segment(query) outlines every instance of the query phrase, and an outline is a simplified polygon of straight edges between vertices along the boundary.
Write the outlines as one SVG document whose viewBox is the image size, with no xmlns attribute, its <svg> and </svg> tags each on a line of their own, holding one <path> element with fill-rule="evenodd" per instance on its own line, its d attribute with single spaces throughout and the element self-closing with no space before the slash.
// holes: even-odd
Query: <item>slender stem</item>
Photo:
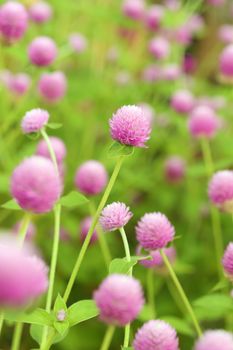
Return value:
<svg viewBox="0 0 233 350">
<path fill-rule="evenodd" d="M 109 268 L 109 265 L 111 261 L 112 260 L 110 251 L 104 234 L 100 226 L 98 225 L 97 224 L 96 228 L 98 239 L 103 256 L 107 269 Z M 90 211 L 91 216 L 93 217 L 96 211 L 94 204 L 90 201 L 89 203 Z"/>
<path fill-rule="evenodd" d="M 153 320 L 156 316 L 155 301 L 155 297 L 154 280 L 154 272 L 153 268 L 149 268 L 147 272 L 147 288 L 148 302 L 150 306 L 151 312 L 151 318 L 153 318 Z"/>
<path fill-rule="evenodd" d="M 1 332 L 3 327 L 4 319 L 4 312 L 1 312 L 0 315 L 0 335 L 1 337 Z"/>
<path fill-rule="evenodd" d="M 209 142 L 207 138 L 203 137 L 202 139 L 201 137 L 201 144 L 204 161 L 205 161 L 206 169 L 208 176 L 210 176 L 212 175 L 214 171 L 214 167 L 211 152 Z"/>
<path fill-rule="evenodd" d="M 46 303 L 46 311 L 49 313 L 51 311 L 53 295 L 54 286 L 56 269 L 58 253 L 59 246 L 60 230 L 60 222 L 61 210 L 61 206 L 62 205 L 58 204 L 55 206 L 54 213 L 55 217 L 54 236 L 52 252 L 49 281 L 49 286 Z M 42 348 L 46 340 L 48 329 L 47 327 L 44 327 L 41 344 L 41 348 Z"/>
<path fill-rule="evenodd" d="M 163 250 L 161 248 L 160 252 L 165 264 L 166 265 L 172 279 L 183 302 L 186 308 L 189 313 L 192 320 L 197 333 L 199 337 L 202 335 L 202 332 L 195 314 L 189 301 L 177 277 L 171 265 L 169 260 Z"/>
<path fill-rule="evenodd" d="M 124 341 L 123 346 L 127 348 L 129 346 L 130 336 L 130 323 L 126 325 L 125 328 Z"/>
<path fill-rule="evenodd" d="M 113 335 L 114 335 L 115 328 L 114 326 L 110 326 L 108 327 L 103 340 L 102 344 L 100 348 L 100 350 L 108 350 L 112 340 Z"/>
<path fill-rule="evenodd" d="M 14 330 L 13 339 L 12 343 L 11 350 L 19 350 L 20 348 L 20 342 L 22 334 L 23 328 L 23 323 L 17 323 Z"/>
<path fill-rule="evenodd" d="M 123 162 L 124 156 L 122 156 L 118 158 L 118 159 L 111 177 L 100 202 L 92 221 L 92 223 L 87 235 L 84 241 L 78 256 L 74 267 L 67 285 L 64 295 L 64 300 L 66 303 L 68 299 L 77 276 L 81 265 L 85 255 L 92 235 L 98 220 L 101 212 L 105 205 L 108 199 L 110 193 L 112 189 L 117 177 Z"/>
<path fill-rule="evenodd" d="M 22 220 L 22 221 L 19 232 L 19 242 L 21 247 L 23 246 L 26 236 L 28 229 L 30 223 L 31 217 L 30 213 L 26 212 Z"/>
<path fill-rule="evenodd" d="M 45 130 L 46 129 L 41 129 L 41 134 L 45 141 L 47 145 L 51 158 L 52 161 L 54 165 L 56 171 L 59 176 L 59 172 L 57 163 L 56 156 L 53 149 L 49 138 Z"/>
</svg>

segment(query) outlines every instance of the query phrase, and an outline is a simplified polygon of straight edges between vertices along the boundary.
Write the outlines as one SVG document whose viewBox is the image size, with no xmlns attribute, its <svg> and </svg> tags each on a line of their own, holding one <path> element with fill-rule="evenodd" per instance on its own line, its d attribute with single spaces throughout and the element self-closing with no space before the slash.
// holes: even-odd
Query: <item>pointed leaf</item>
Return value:
<svg viewBox="0 0 233 350">
<path fill-rule="evenodd" d="M 113 142 L 109 148 L 108 151 L 108 157 L 113 158 L 111 157 L 128 156 L 134 153 L 134 147 L 120 144 L 119 142 Z"/>
<path fill-rule="evenodd" d="M 2 208 L 12 210 L 22 210 L 20 206 L 18 205 L 14 199 L 12 199 L 1 205 Z"/>
<path fill-rule="evenodd" d="M 9 321 L 19 322 L 24 323 L 40 325 L 44 325 L 51 326 L 53 323 L 53 317 L 43 309 L 39 308 L 37 308 L 37 309 L 30 313 L 18 313 L 6 312 L 4 315 L 5 319 Z"/>
<path fill-rule="evenodd" d="M 221 280 L 212 288 L 211 292 L 214 292 L 228 288 L 229 284 L 228 280 L 227 279 L 223 279 Z"/>
<path fill-rule="evenodd" d="M 69 328 L 69 323 L 68 321 L 64 321 L 60 322 L 59 321 L 55 321 L 53 325 L 54 325 L 54 327 L 60 335 L 64 335 L 67 331 Z"/>
<path fill-rule="evenodd" d="M 233 311 L 233 304 L 232 299 L 233 298 L 228 295 L 220 294 L 215 293 L 217 294 L 207 295 L 205 296 L 200 298 L 194 302 L 194 309 L 198 318 L 201 320 L 217 320 L 222 318 L 228 314 Z"/>
<path fill-rule="evenodd" d="M 85 196 L 80 193 L 76 191 L 71 191 L 71 192 L 64 196 L 60 199 L 60 204 L 65 207 L 69 208 L 73 208 L 87 203 L 89 201 Z"/>
<path fill-rule="evenodd" d="M 82 300 L 70 306 L 68 310 L 68 319 L 71 327 L 79 323 L 97 316 L 99 312 L 95 303 L 93 300 Z"/>
<path fill-rule="evenodd" d="M 66 312 L 67 308 L 66 304 L 65 302 L 59 293 L 58 295 L 55 302 L 54 307 L 54 309 L 55 313 L 56 313 L 61 310 L 65 310 Z"/>
<path fill-rule="evenodd" d="M 41 343 L 43 331 L 44 327 L 40 325 L 36 325 L 32 324 L 30 328 L 30 334 L 33 339 L 40 345 Z M 62 335 L 61 335 L 57 333 L 54 338 L 53 343 L 53 344 L 58 343 L 64 339 L 67 335 L 68 334 L 68 330 Z"/>
<path fill-rule="evenodd" d="M 127 274 L 132 267 L 137 264 L 138 261 L 147 258 L 145 257 L 141 257 L 133 256 L 135 257 L 131 257 L 131 261 L 127 261 L 127 259 L 125 258 L 118 258 L 111 261 L 109 268 L 109 273 L 112 274 L 116 273 L 123 274 Z"/>
<path fill-rule="evenodd" d="M 49 123 L 45 126 L 51 129 L 58 129 L 62 127 L 62 123 Z"/>
</svg>

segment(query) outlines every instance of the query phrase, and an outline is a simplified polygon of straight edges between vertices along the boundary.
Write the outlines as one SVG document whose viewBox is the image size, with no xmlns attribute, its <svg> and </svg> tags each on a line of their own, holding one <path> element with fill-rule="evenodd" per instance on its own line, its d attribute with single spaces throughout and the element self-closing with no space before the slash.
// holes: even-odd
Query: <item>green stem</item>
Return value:
<svg viewBox="0 0 233 350">
<path fill-rule="evenodd" d="M 153 320 L 156 316 L 155 301 L 155 297 L 154 280 L 154 272 L 153 268 L 149 268 L 147 272 L 147 288 L 148 302 L 150 306 L 151 312 L 151 317 Z"/>
<path fill-rule="evenodd" d="M 17 323 L 14 330 L 13 339 L 12 343 L 11 350 L 19 350 L 20 348 L 20 342 L 22 334 L 23 328 L 23 323 Z"/>
<path fill-rule="evenodd" d="M 91 237 L 93 233 L 101 212 L 105 205 L 108 199 L 110 193 L 112 189 L 117 177 L 123 162 L 124 156 L 120 156 L 118 159 L 111 177 L 100 202 L 92 221 L 92 223 L 87 235 L 84 241 L 78 256 L 74 267 L 67 285 L 64 295 L 64 300 L 66 303 L 68 299 L 77 276 L 85 255 L 91 239 Z"/>
<path fill-rule="evenodd" d="M 111 261 L 112 260 L 110 251 L 104 234 L 100 226 L 98 225 L 97 224 L 96 228 L 98 239 L 103 256 L 107 269 L 109 268 L 109 265 Z M 89 202 L 90 212 L 91 216 L 93 217 L 96 211 L 96 210 L 92 201 Z"/>
<path fill-rule="evenodd" d="M 22 221 L 19 232 L 19 242 L 21 247 L 23 246 L 26 236 L 30 222 L 31 218 L 31 214 L 27 212 L 26 212 L 22 220 Z"/>
<path fill-rule="evenodd" d="M 54 235 L 52 253 L 50 268 L 49 285 L 46 302 L 46 310 L 49 314 L 51 311 L 52 303 L 54 286 L 57 261 L 59 245 L 60 233 L 60 225 L 61 209 L 61 205 L 57 204 L 54 209 L 55 222 L 54 231 Z M 41 344 L 41 350 L 46 340 L 48 331 L 48 327 L 44 327 Z"/>
<path fill-rule="evenodd" d="M 4 319 L 4 312 L 1 312 L 0 315 L 0 335 L 1 337 L 1 332 L 3 327 Z"/>
<path fill-rule="evenodd" d="M 167 268 L 180 296 L 192 320 L 197 333 L 199 337 L 202 335 L 202 332 L 195 314 L 189 301 L 177 277 L 171 265 L 169 260 L 163 250 L 161 248 L 160 252 L 164 262 Z"/>
<path fill-rule="evenodd" d="M 115 327 L 114 326 L 110 326 L 108 327 L 103 340 L 102 344 L 100 348 L 100 350 L 108 350 L 112 340 L 115 329 Z"/>
<path fill-rule="evenodd" d="M 46 129 L 41 129 L 41 134 L 45 141 L 47 145 L 51 158 L 52 161 L 54 165 L 56 171 L 59 176 L 59 172 L 57 163 L 56 156 L 53 149 L 49 138 L 45 130 Z"/>
</svg>

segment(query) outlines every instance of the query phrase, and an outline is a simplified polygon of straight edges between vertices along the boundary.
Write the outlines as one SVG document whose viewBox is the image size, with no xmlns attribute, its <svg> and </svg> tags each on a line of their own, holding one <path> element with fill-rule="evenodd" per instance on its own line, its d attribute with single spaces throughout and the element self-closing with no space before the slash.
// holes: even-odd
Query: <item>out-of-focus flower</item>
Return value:
<svg viewBox="0 0 233 350">
<path fill-rule="evenodd" d="M 153 39 L 152 39 L 149 44 L 149 52 L 157 59 L 164 59 L 168 57 L 170 53 L 170 45 L 166 38 L 161 37 L 157 37 Z"/>
<path fill-rule="evenodd" d="M 84 241 L 87 235 L 92 223 L 92 217 L 88 216 L 81 221 L 80 226 L 80 237 L 81 241 Z M 94 243 L 98 238 L 97 230 L 95 229 L 93 233 L 91 238 L 90 243 Z"/>
<path fill-rule="evenodd" d="M 229 243 L 224 253 L 223 259 L 222 260 L 222 264 L 225 272 L 228 277 L 232 280 L 233 280 L 233 242 Z"/>
<path fill-rule="evenodd" d="M 86 51 L 88 44 L 86 37 L 80 33 L 72 33 L 69 37 L 69 43 L 72 49 L 77 53 L 81 53 L 85 51 Z"/>
<path fill-rule="evenodd" d="M 41 96 L 47 101 L 53 103 L 60 101 L 64 96 L 67 90 L 67 81 L 66 77 L 63 72 L 57 71 L 58 72 L 48 73 L 43 73 L 41 77 L 38 84 L 38 89 Z"/>
<path fill-rule="evenodd" d="M 188 122 L 188 126 L 189 130 L 192 135 L 193 136 L 197 138 L 200 137 L 212 138 L 216 133 L 220 126 L 219 118 L 218 118 L 214 110 L 206 106 L 199 106 L 195 108 L 194 108 L 190 115 Z"/>
<path fill-rule="evenodd" d="M 51 136 L 53 137 L 49 137 L 50 142 L 56 157 L 57 162 L 59 163 L 63 162 L 67 152 L 66 147 L 62 139 L 55 137 Z M 51 158 L 50 153 L 46 142 L 43 138 L 38 144 L 37 146 L 36 153 L 37 155 L 45 157 L 50 159 Z"/>
<path fill-rule="evenodd" d="M 218 34 L 221 41 L 222 41 L 226 44 L 232 44 L 233 42 L 233 25 L 231 25 L 225 24 L 220 27 L 219 30 Z"/>
<path fill-rule="evenodd" d="M 41 36 L 34 39 L 30 44 L 28 48 L 28 55 L 31 62 L 33 64 L 37 66 L 47 66 L 53 63 L 57 55 L 57 47 L 54 41 L 50 38 L 45 36 Z"/>
<path fill-rule="evenodd" d="M 198 339 L 195 345 L 194 350 L 224 350 L 232 350 L 233 348 L 233 337 L 232 333 L 227 332 L 223 330 L 209 330 L 204 333 L 200 339 Z"/>
<path fill-rule="evenodd" d="M 184 113 L 184 114 L 188 113 L 193 109 L 194 105 L 194 98 L 190 91 L 186 90 L 178 90 L 180 91 L 176 91 L 172 97 L 171 101 L 171 105 L 174 110 L 178 113 Z"/>
<path fill-rule="evenodd" d="M 47 2 L 43 1 L 39 0 L 41 1 L 36 2 L 31 5 L 29 9 L 29 13 L 31 20 L 37 23 L 42 23 L 46 22 L 50 20 L 53 14 L 53 11 L 51 5 Z"/>
<path fill-rule="evenodd" d="M 8 88 L 14 93 L 19 96 L 23 95 L 29 90 L 31 83 L 31 79 L 29 75 L 25 73 L 18 73 L 20 74 L 12 75 L 11 76 L 9 82 Z"/>
<path fill-rule="evenodd" d="M 158 270 L 162 270 L 165 268 L 166 268 L 162 257 L 159 251 L 157 250 L 153 250 L 155 251 L 149 251 L 148 253 L 152 258 L 153 259 L 148 259 L 140 260 L 140 264 L 148 268 L 155 268 Z M 171 264 L 175 264 L 174 263 L 176 259 L 176 251 L 174 247 L 168 247 L 163 250 L 169 260 Z"/>
<path fill-rule="evenodd" d="M 170 156 L 165 162 L 164 170 L 165 172 L 165 176 L 167 180 L 173 183 L 175 183 L 179 182 L 184 178 L 186 169 L 185 164 L 185 162 L 183 158 L 179 156 Z"/>
<path fill-rule="evenodd" d="M 30 221 L 26 234 L 26 239 L 28 240 L 32 240 L 34 237 L 36 233 L 36 229 L 35 225 L 31 222 Z M 16 223 L 13 228 L 13 233 L 17 235 L 19 234 L 22 223 L 21 221 L 20 221 Z"/>
<path fill-rule="evenodd" d="M 208 194 L 211 201 L 211 202 L 222 210 L 232 213 L 233 211 L 233 171 L 227 170 L 223 170 L 225 171 L 219 171 L 214 174 L 209 183 L 208 190 Z"/>
<path fill-rule="evenodd" d="M 220 56 L 220 70 L 221 72 L 224 76 L 232 78 L 233 76 L 233 44 L 231 44 L 224 48 Z"/>
<path fill-rule="evenodd" d="M 124 15 L 134 20 L 139 20 L 143 18 L 145 9 L 145 5 L 143 0 L 124 0 L 122 8 Z"/>
<path fill-rule="evenodd" d="M 160 27 L 161 21 L 164 15 L 164 10 L 163 6 L 159 5 L 153 5 L 146 11 L 145 16 L 145 23 L 147 27 L 151 30 L 156 30 Z"/>
</svg>

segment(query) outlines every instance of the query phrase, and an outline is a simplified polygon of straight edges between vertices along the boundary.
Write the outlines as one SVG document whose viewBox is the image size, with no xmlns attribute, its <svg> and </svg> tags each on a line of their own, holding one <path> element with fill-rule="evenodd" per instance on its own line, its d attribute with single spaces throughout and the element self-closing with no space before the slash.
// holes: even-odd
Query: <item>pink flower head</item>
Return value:
<svg viewBox="0 0 233 350">
<path fill-rule="evenodd" d="M 94 293 L 94 299 L 98 308 L 100 312 L 100 319 L 108 324 L 112 324 L 120 326 L 124 326 L 129 323 L 133 321 L 138 315 L 142 308 L 144 304 L 143 292 L 141 285 L 138 280 L 132 277 L 125 275 L 118 274 L 114 274 L 107 277 L 101 284 L 98 289 Z"/>
<path fill-rule="evenodd" d="M 15 169 L 11 178 L 11 192 L 13 197 L 24 210 L 36 213 L 45 213 L 51 211 L 59 198 L 61 193 L 61 181 L 55 170 L 53 163 L 48 159 L 38 156 L 33 156 L 26 159 L 19 165 Z"/>
<path fill-rule="evenodd" d="M 151 320 L 146 323 L 137 331 L 133 344 L 135 350 L 179 350 L 179 343 L 175 329 L 170 326 L 167 322 L 160 320 Z"/>
<path fill-rule="evenodd" d="M 92 217 L 86 217 L 81 221 L 80 228 L 80 237 L 81 241 L 84 241 L 87 235 L 92 223 Z M 98 237 L 97 233 L 96 228 L 93 233 L 91 238 L 90 243 L 94 243 L 98 238 Z"/>
<path fill-rule="evenodd" d="M 145 68 L 143 72 L 142 73 L 142 79 L 147 82 L 154 82 L 158 81 L 162 78 L 161 69 L 161 68 L 156 65 L 153 64 Z"/>
<path fill-rule="evenodd" d="M 0 84 L 7 88 L 10 88 L 12 76 L 13 76 L 11 72 L 9 70 L 5 69 L 0 71 Z"/>
<path fill-rule="evenodd" d="M 152 127 L 152 126 L 154 122 L 155 117 L 155 113 L 153 107 L 150 105 L 146 103 L 140 103 L 138 106 L 141 108 L 143 112 L 145 117 L 146 117 L 148 121 L 150 126 Z"/>
<path fill-rule="evenodd" d="M 49 4 L 48 2 L 43 1 L 39 1 L 31 5 L 30 9 L 29 7 L 29 12 L 31 20 L 37 23 L 43 23 L 49 21 L 51 18 L 53 13 L 52 8 Z"/>
<path fill-rule="evenodd" d="M 34 133 L 40 131 L 48 122 L 49 118 L 49 114 L 47 111 L 37 108 L 38 109 L 33 109 L 27 112 L 23 118 L 21 123 L 21 127 L 22 129 L 25 134 Z"/>
<path fill-rule="evenodd" d="M 77 169 L 75 177 L 75 184 L 78 190 L 87 195 L 96 195 L 103 191 L 107 184 L 108 179 L 108 175 L 104 166 L 99 162 L 94 160 L 90 160 L 84 163 Z"/>
<path fill-rule="evenodd" d="M 152 30 L 156 30 L 160 27 L 161 21 L 164 15 L 164 8 L 160 5 L 152 5 L 147 11 L 145 15 L 145 22 L 148 28 Z"/>
<path fill-rule="evenodd" d="M 117 110 L 110 120 L 109 124 L 110 124 L 111 135 L 113 139 L 121 143 L 122 144 L 137 147 L 145 147 L 145 143 L 149 140 L 151 131 L 150 124 L 144 114 L 142 108 L 134 105 L 130 105 L 128 106 L 124 106 Z"/>
<path fill-rule="evenodd" d="M 167 218 L 164 214 L 157 212 L 149 213 L 144 215 L 138 223 L 136 229 L 136 233 L 137 239 L 139 243 L 144 249 L 148 250 L 152 250 L 164 248 L 167 244 L 173 240 L 175 233 L 175 229 Z"/>
<path fill-rule="evenodd" d="M 224 24 L 226 25 L 222 25 L 219 29 L 219 32 L 218 32 L 220 40 L 226 44 L 232 44 L 233 42 L 233 25 Z"/>
<path fill-rule="evenodd" d="M 85 36 L 79 33 L 74 33 L 69 36 L 69 43 L 72 49 L 77 53 L 81 53 L 85 51 L 86 51 L 88 45 L 87 40 Z"/>
<path fill-rule="evenodd" d="M 128 207 L 123 203 L 119 202 L 115 202 L 108 205 L 103 209 L 99 220 L 102 227 L 104 231 L 114 231 L 121 228 L 125 226 L 132 217 L 133 215 L 130 211 L 129 207 Z"/>
<path fill-rule="evenodd" d="M 214 136 L 219 128 L 220 125 L 219 120 L 213 109 L 207 106 L 199 106 L 195 108 L 194 108 L 190 115 L 190 117 L 188 121 L 188 124 L 189 130 L 193 137 L 205 137 L 210 138 Z"/>
<path fill-rule="evenodd" d="M 233 76 L 233 44 L 231 44 L 224 48 L 220 56 L 220 70 L 223 75 L 227 77 L 232 78 Z"/>
<path fill-rule="evenodd" d="M 194 105 L 194 98 L 191 92 L 187 90 L 178 90 L 180 91 L 176 91 L 172 97 L 171 101 L 171 105 L 174 110 L 178 113 L 180 113 L 184 114 L 188 113 L 193 109 Z"/>
<path fill-rule="evenodd" d="M 47 66 L 53 63 L 57 55 L 57 47 L 55 43 L 51 38 L 45 36 L 41 36 L 34 39 L 29 46 L 28 51 L 29 58 L 32 64 L 36 65 L 37 66 Z"/>
<path fill-rule="evenodd" d="M 6 1 L 0 8 L 0 32 L 5 39 L 9 42 L 13 42 L 18 40 L 21 39 L 25 32 L 27 28 L 28 24 L 28 16 L 26 10 L 23 5 L 16 1 Z"/>
<path fill-rule="evenodd" d="M 32 240 L 34 237 L 36 233 L 36 229 L 35 225 L 31 222 L 30 222 L 27 230 L 26 237 L 27 240 Z M 22 221 L 18 222 L 14 225 L 13 229 L 13 233 L 17 235 L 19 234 L 21 228 L 22 222 L 20 222 Z"/>
<path fill-rule="evenodd" d="M 223 259 L 222 260 L 222 264 L 225 272 L 229 277 L 229 278 L 233 280 L 233 242 L 229 243 L 224 253 Z"/>
<path fill-rule="evenodd" d="M 150 259 L 140 260 L 140 264 L 148 268 L 154 268 L 161 269 L 165 268 L 164 262 L 162 257 L 159 251 L 157 250 L 153 250 L 155 251 L 150 251 L 149 254 L 152 258 L 150 261 Z M 176 259 L 176 251 L 174 247 L 167 247 L 169 248 L 164 248 L 164 252 L 168 258 L 170 262 L 170 263 L 174 264 L 174 263 Z"/>
<path fill-rule="evenodd" d="M 120 86 L 124 86 L 129 84 L 131 80 L 131 76 L 129 72 L 125 71 L 119 71 L 116 75 L 115 79 L 116 83 Z"/>
<path fill-rule="evenodd" d="M 29 89 L 31 84 L 31 79 L 29 75 L 24 73 L 18 73 L 20 74 L 12 75 L 9 81 L 9 86 L 8 86 L 11 91 L 17 95 L 22 96 L 20 95 L 24 95 Z"/>
<path fill-rule="evenodd" d="M 185 175 L 185 163 L 184 159 L 178 156 L 172 156 L 167 159 L 165 163 L 165 175 L 168 181 L 173 182 L 171 183 L 176 183 L 183 179 Z"/>
<path fill-rule="evenodd" d="M 215 173 L 210 181 L 208 188 L 208 194 L 211 201 L 214 204 L 221 209 L 228 212 L 232 213 L 233 207 L 233 171 L 227 170 L 223 170 L 225 171 L 219 171 Z"/>
<path fill-rule="evenodd" d="M 143 18 L 144 14 L 144 9 L 145 5 L 143 0 L 124 0 L 122 9 L 125 16 L 126 16 L 134 20 L 139 20 Z"/>
<path fill-rule="evenodd" d="M 67 90 L 67 81 L 66 77 L 63 72 L 57 71 L 58 72 L 48 73 L 43 73 L 41 77 L 38 84 L 38 89 L 40 94 L 46 101 L 51 102 L 57 102 L 61 100 L 64 96 Z"/>
<path fill-rule="evenodd" d="M 169 64 L 164 67 L 162 73 L 162 77 L 164 80 L 171 81 L 177 80 L 180 76 L 181 74 L 181 70 L 179 66 L 175 64 Z"/>
<path fill-rule="evenodd" d="M 184 57 L 183 64 L 183 71 L 187 74 L 191 74 L 195 71 L 197 64 L 196 58 L 190 54 L 186 54 Z"/>
<path fill-rule="evenodd" d="M 168 57 L 170 53 L 170 45 L 166 38 L 161 37 L 157 37 L 153 39 L 152 39 L 149 44 L 149 52 L 157 59 L 164 59 Z"/>
<path fill-rule="evenodd" d="M 233 337 L 232 333 L 224 331 L 225 330 L 209 330 L 204 333 L 201 338 L 197 341 L 195 345 L 194 350 L 224 350 L 232 350 L 233 348 Z"/>
<path fill-rule="evenodd" d="M 192 40 L 192 31 L 190 27 L 189 27 L 187 23 L 184 24 L 180 26 L 180 27 L 176 29 L 174 34 L 175 36 L 175 40 L 180 44 L 186 46 L 190 44 Z"/>
<path fill-rule="evenodd" d="M 60 138 L 56 137 L 49 137 L 50 142 L 56 157 L 56 159 L 58 163 L 62 163 L 63 162 L 67 152 L 66 147 L 64 143 Z M 36 154 L 50 159 L 50 152 L 49 152 L 47 144 L 43 138 L 38 144 L 37 147 Z"/>
<path fill-rule="evenodd" d="M 1 307 L 14 307 L 12 308 L 26 306 L 46 291 L 48 286 L 48 275 L 47 277 L 48 270 L 43 261 L 38 257 L 32 254 L 29 250 L 24 247 L 23 249 L 18 246 L 16 241 L 12 239 L 1 238 L 0 245 L 0 303 Z"/>
</svg>

